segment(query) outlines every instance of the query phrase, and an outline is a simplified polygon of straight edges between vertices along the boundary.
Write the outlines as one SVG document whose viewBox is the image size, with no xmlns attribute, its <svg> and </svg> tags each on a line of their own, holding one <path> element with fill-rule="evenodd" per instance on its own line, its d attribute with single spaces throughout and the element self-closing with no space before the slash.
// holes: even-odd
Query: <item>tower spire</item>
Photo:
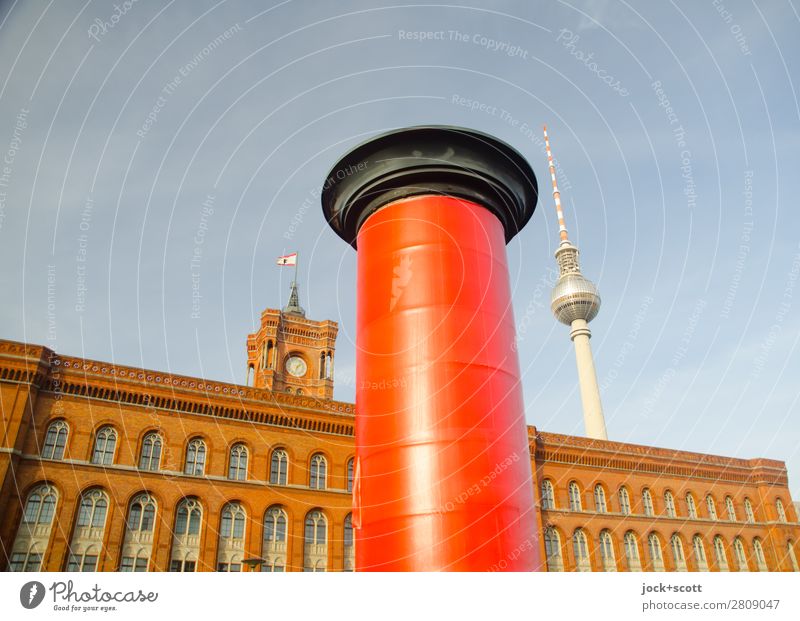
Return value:
<svg viewBox="0 0 800 621">
<path fill-rule="evenodd" d="M 300 306 L 298 290 L 296 279 L 291 282 L 290 295 L 287 306 L 283 308 L 283 313 L 305 316 L 305 310 Z"/>
<path fill-rule="evenodd" d="M 569 240 L 564 218 L 560 195 L 557 184 L 555 168 L 546 126 L 544 126 L 544 139 L 553 188 L 553 194 L 558 217 L 560 243 L 555 255 L 559 268 L 559 276 L 551 295 L 551 310 L 559 321 L 571 327 L 570 336 L 574 344 L 575 350 L 586 435 L 591 438 L 607 440 L 607 433 L 593 358 L 589 340 L 591 336 L 588 324 L 598 313 L 601 301 L 597 289 L 593 283 L 584 277 L 580 270 L 578 249 Z"/>
</svg>

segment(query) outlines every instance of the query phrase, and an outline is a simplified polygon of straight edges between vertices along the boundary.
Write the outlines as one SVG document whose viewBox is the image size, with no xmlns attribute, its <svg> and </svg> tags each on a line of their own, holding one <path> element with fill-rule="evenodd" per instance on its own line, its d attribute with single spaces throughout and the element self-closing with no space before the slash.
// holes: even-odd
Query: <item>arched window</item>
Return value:
<svg viewBox="0 0 800 621">
<path fill-rule="evenodd" d="M 47 484 L 42 484 L 32 489 L 29 493 L 23 511 L 23 517 L 18 527 L 16 536 L 13 543 L 8 567 L 9 571 L 41 571 L 42 551 L 46 549 L 49 542 L 57 499 L 56 489 Z"/>
<path fill-rule="evenodd" d="M 630 515 L 631 510 L 630 507 L 630 496 L 628 491 L 626 487 L 621 487 L 619 491 L 619 496 L 620 512 L 624 515 Z"/>
<path fill-rule="evenodd" d="M 745 513 L 746 519 L 748 523 L 755 523 L 755 519 L 753 507 L 751 502 L 749 498 L 745 498 L 744 503 Z"/>
<path fill-rule="evenodd" d="M 631 530 L 624 535 L 624 543 L 625 553 L 628 570 L 632 572 L 637 572 L 641 571 L 641 564 L 637 539 L 635 534 Z"/>
<path fill-rule="evenodd" d="M 756 537 L 753 542 L 754 555 L 755 557 L 758 569 L 761 572 L 765 572 L 769 571 L 766 561 L 765 555 L 761 541 Z"/>
<path fill-rule="evenodd" d="M 204 441 L 199 438 L 194 438 L 187 444 L 185 466 L 184 472 L 188 475 L 199 476 L 204 475 L 206 456 L 206 446 Z"/>
<path fill-rule="evenodd" d="M 560 536 L 554 527 L 546 527 L 544 535 L 544 539 L 546 556 L 547 570 L 551 572 L 560 572 L 564 570 Z"/>
<path fill-rule="evenodd" d="M 97 570 L 98 560 L 103 543 L 108 506 L 108 500 L 104 491 L 97 489 L 92 489 L 83 493 L 79 503 L 76 525 L 70 544 L 66 567 L 66 571 L 80 571 L 89 572 Z"/>
<path fill-rule="evenodd" d="M 200 543 L 200 535 L 202 519 L 202 507 L 196 498 L 184 498 L 179 503 L 176 511 L 175 526 L 173 532 L 173 542 L 169 572 L 194 572 L 199 557 Z"/>
<path fill-rule="evenodd" d="M 326 478 L 327 462 L 325 458 L 322 454 L 318 453 L 311 457 L 309 477 L 309 487 L 312 489 L 326 489 Z"/>
<path fill-rule="evenodd" d="M 749 567 L 747 561 L 743 542 L 740 537 L 736 537 L 733 544 L 734 554 L 738 572 L 749 572 Z"/>
<path fill-rule="evenodd" d="M 605 492 L 603 488 L 600 484 L 597 484 L 594 489 L 594 494 L 595 508 L 597 512 L 602 513 L 606 513 L 607 511 Z"/>
<path fill-rule="evenodd" d="M 229 459 L 229 465 L 228 478 L 232 480 L 247 480 L 247 473 L 248 451 L 245 445 L 240 443 L 237 443 L 231 447 Z"/>
<path fill-rule="evenodd" d="M 610 533 L 607 529 L 600 533 L 600 551 L 603 570 L 607 572 L 614 572 L 617 570 L 612 538 Z"/>
<path fill-rule="evenodd" d="M 576 571 L 581 572 L 591 572 L 591 567 L 588 549 L 588 545 L 586 536 L 582 529 L 577 529 L 573 535 L 573 548 L 576 566 Z"/>
<path fill-rule="evenodd" d="M 41 452 L 41 457 L 48 459 L 60 460 L 63 459 L 68 433 L 68 427 L 65 421 L 58 420 L 51 423 L 48 428 L 46 433 L 44 445 Z"/>
<path fill-rule="evenodd" d="M 737 521 L 734 504 L 732 499 L 729 495 L 725 499 L 725 503 L 727 515 L 729 521 Z"/>
<path fill-rule="evenodd" d="M 785 523 L 787 522 L 787 518 L 782 500 L 778 497 L 775 502 L 777 517 L 779 522 Z"/>
<path fill-rule="evenodd" d="M 649 516 L 653 516 L 654 514 L 653 502 L 651 493 L 649 489 L 645 488 L 642 493 L 642 499 L 644 515 Z"/>
<path fill-rule="evenodd" d="M 661 544 L 659 538 L 655 533 L 651 533 L 648 538 L 648 547 L 652 570 L 657 572 L 661 572 L 665 571 L 663 560 L 663 556 Z"/>
<path fill-rule="evenodd" d="M 715 502 L 712 496 L 710 494 L 706 496 L 706 502 L 708 517 L 709 519 L 716 520 L 717 516 Z"/>
<path fill-rule="evenodd" d="M 570 510 L 576 512 L 582 511 L 581 493 L 578 484 L 574 481 L 570 483 L 568 488 L 569 492 L 569 496 Z"/>
<path fill-rule="evenodd" d="M 721 536 L 714 537 L 713 543 L 715 558 L 719 571 L 724 572 L 729 571 L 729 567 L 726 553 L 724 543 Z"/>
<path fill-rule="evenodd" d="M 344 522 L 343 539 L 343 553 L 344 558 L 343 567 L 343 571 L 348 572 L 354 571 L 354 535 L 352 521 L 352 514 L 348 514 L 345 518 Z"/>
<path fill-rule="evenodd" d="M 685 556 L 682 542 L 679 536 L 676 533 L 671 536 L 670 544 L 673 560 L 675 567 L 675 571 L 683 572 L 687 571 Z"/>
<path fill-rule="evenodd" d="M 327 565 L 327 521 L 325 516 L 320 510 L 313 510 L 308 513 L 305 520 L 304 539 L 304 571 L 311 572 L 326 571 Z"/>
<path fill-rule="evenodd" d="M 113 463 L 115 449 L 117 437 L 116 431 L 110 426 L 104 426 L 97 431 L 91 460 L 93 464 L 108 465 Z"/>
<path fill-rule="evenodd" d="M 541 487 L 542 505 L 542 509 L 549 510 L 555 509 L 555 502 L 554 491 L 552 483 L 549 479 L 543 479 Z"/>
<path fill-rule="evenodd" d="M 793 541 L 789 540 L 787 543 L 787 555 L 789 559 L 791 565 L 792 571 L 796 572 L 800 571 L 800 567 L 798 563 L 797 557 L 795 553 Z"/>
<path fill-rule="evenodd" d="M 156 504 L 154 498 L 147 493 L 142 493 L 133 498 L 129 508 L 120 566 L 120 572 L 147 572 L 152 549 L 154 524 L 156 512 Z"/>
<path fill-rule="evenodd" d="M 262 548 L 262 555 L 265 560 L 261 571 L 272 572 L 283 572 L 286 564 L 286 547 L 288 518 L 284 509 L 278 505 L 273 505 L 266 510 L 264 517 L 264 524 Z"/>
<path fill-rule="evenodd" d="M 222 509 L 219 537 L 219 544 L 217 558 L 217 571 L 226 572 L 240 572 L 242 564 L 244 545 L 246 514 L 240 503 L 236 502 L 229 502 Z"/>
<path fill-rule="evenodd" d="M 675 506 L 674 497 L 670 491 L 666 491 L 664 495 L 665 507 L 665 514 L 669 517 L 673 518 L 676 517 L 676 510 Z"/>
<path fill-rule="evenodd" d="M 703 572 L 709 571 L 706 553 L 703 541 L 700 535 L 695 535 L 693 538 L 693 550 L 694 558 L 698 571 Z"/>
<path fill-rule="evenodd" d="M 155 432 L 150 432 L 143 438 L 139 463 L 139 470 L 156 471 L 160 469 L 160 464 L 162 444 L 162 440 L 159 434 Z"/>
<path fill-rule="evenodd" d="M 353 489 L 354 473 L 354 458 L 350 458 L 347 462 L 346 470 L 347 482 L 347 491 L 351 493 Z"/>
<path fill-rule="evenodd" d="M 285 450 L 281 449 L 276 449 L 272 451 L 270 471 L 270 484 L 277 485 L 287 485 L 288 467 L 288 456 Z"/>
<path fill-rule="evenodd" d="M 690 519 L 698 519 L 696 503 L 693 496 L 690 492 L 686 494 L 686 499 L 688 515 Z"/>
</svg>

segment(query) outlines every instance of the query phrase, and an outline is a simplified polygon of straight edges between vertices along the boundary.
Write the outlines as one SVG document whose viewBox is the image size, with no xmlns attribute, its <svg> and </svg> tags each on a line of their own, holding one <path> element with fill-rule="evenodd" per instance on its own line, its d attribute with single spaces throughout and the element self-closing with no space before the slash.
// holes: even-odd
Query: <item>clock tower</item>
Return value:
<svg viewBox="0 0 800 621">
<path fill-rule="evenodd" d="M 306 318 L 304 309 L 300 305 L 296 282 L 292 282 L 288 305 L 281 309 L 266 309 L 261 314 L 261 323 L 259 329 L 247 337 L 247 385 L 272 391 L 311 396 L 321 399 L 333 399 L 333 366 L 338 323 L 329 320 L 317 321 Z"/>
</svg>

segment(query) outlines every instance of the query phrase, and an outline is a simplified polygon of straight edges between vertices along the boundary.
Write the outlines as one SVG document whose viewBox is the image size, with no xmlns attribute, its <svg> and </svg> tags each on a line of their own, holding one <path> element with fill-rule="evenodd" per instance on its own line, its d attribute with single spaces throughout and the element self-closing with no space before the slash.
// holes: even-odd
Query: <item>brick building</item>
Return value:
<svg viewBox="0 0 800 621">
<path fill-rule="evenodd" d="M 5 570 L 162 571 L 346 571 L 354 568 L 351 492 L 353 480 L 353 405 L 332 400 L 336 322 L 307 320 L 294 295 L 285 309 L 263 311 L 259 330 L 247 338 L 248 386 L 235 385 L 60 355 L 44 347 L 0 340 L 0 405 L 3 423 L 0 450 L 0 563 Z M 547 433 L 529 427 L 529 447 L 538 507 L 541 555 L 549 570 L 616 571 L 798 571 L 800 532 L 783 462 L 764 459 L 744 460 Z"/>
</svg>

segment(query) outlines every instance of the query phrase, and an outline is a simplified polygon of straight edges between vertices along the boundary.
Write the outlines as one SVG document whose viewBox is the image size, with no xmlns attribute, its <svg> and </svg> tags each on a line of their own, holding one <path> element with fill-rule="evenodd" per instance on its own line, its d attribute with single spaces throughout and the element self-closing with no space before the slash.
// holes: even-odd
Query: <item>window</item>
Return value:
<svg viewBox="0 0 800 621">
<path fill-rule="evenodd" d="M 162 440 L 158 433 L 154 432 L 150 432 L 143 438 L 139 463 L 139 469 L 143 470 L 154 471 L 159 470 L 161 456 Z"/>
<path fill-rule="evenodd" d="M 128 531 L 139 533 L 148 532 L 152 532 L 154 527 L 156 507 L 154 499 L 147 493 L 136 496 L 132 501 L 130 506 L 127 527 Z"/>
<path fill-rule="evenodd" d="M 755 518 L 753 509 L 752 504 L 749 498 L 745 498 L 744 504 L 746 520 L 749 523 L 755 523 Z"/>
<path fill-rule="evenodd" d="M 709 519 L 716 520 L 717 516 L 715 503 L 713 498 L 710 494 L 706 496 L 706 502 L 708 517 Z"/>
<path fill-rule="evenodd" d="M 732 499 L 729 495 L 725 499 L 725 503 L 727 515 L 729 521 L 737 521 L 734 504 Z"/>
<path fill-rule="evenodd" d="M 637 572 L 641 571 L 641 564 L 639 552 L 638 543 L 636 536 L 633 532 L 629 531 L 624 535 L 624 546 L 627 565 L 629 571 L 633 572 Z"/>
<path fill-rule="evenodd" d="M 630 515 L 630 497 L 627 488 L 623 487 L 619 491 L 619 498 L 620 510 L 623 515 Z"/>
<path fill-rule="evenodd" d="M 98 553 L 96 548 L 90 548 L 84 553 L 70 553 L 68 557 L 66 571 L 71 572 L 92 572 L 97 571 Z"/>
<path fill-rule="evenodd" d="M 287 516 L 284 509 L 278 505 L 273 505 L 265 511 L 262 550 L 262 556 L 265 561 L 262 565 L 262 572 L 283 572 L 286 562 Z"/>
<path fill-rule="evenodd" d="M 202 511 L 198 502 L 193 499 L 184 499 L 181 502 L 176 513 L 175 535 L 199 535 L 200 527 L 202 516 Z"/>
<path fill-rule="evenodd" d="M 612 538 L 610 532 L 605 530 L 600 533 L 600 551 L 603 570 L 607 572 L 613 572 L 617 570 Z"/>
<path fill-rule="evenodd" d="M 172 560 L 170 566 L 170 572 L 194 572 L 196 567 L 196 561 L 184 560 Z"/>
<path fill-rule="evenodd" d="M 271 459 L 270 476 L 269 484 L 280 485 L 287 485 L 288 467 L 288 456 L 285 450 L 281 449 L 275 449 L 272 453 Z"/>
<path fill-rule="evenodd" d="M 716 536 L 713 541 L 713 543 L 715 558 L 719 571 L 724 572 L 729 571 L 729 568 L 724 543 L 721 536 Z"/>
<path fill-rule="evenodd" d="M 690 519 L 697 519 L 698 515 L 697 514 L 697 509 L 695 501 L 691 493 L 687 493 L 686 498 L 687 507 L 688 515 Z"/>
<path fill-rule="evenodd" d="M 551 480 L 545 479 L 542 483 L 541 489 L 542 503 L 542 509 L 549 510 L 555 509 L 554 489 Z"/>
<path fill-rule="evenodd" d="M 569 496 L 570 510 L 576 512 L 582 511 L 581 495 L 580 490 L 577 483 L 573 481 L 569 485 Z"/>
<path fill-rule="evenodd" d="M 55 489 L 47 484 L 42 484 L 35 487 L 29 492 L 23 511 L 23 515 L 12 546 L 8 567 L 8 571 L 37 571 L 41 570 L 42 554 L 39 550 L 45 550 L 48 546 L 57 499 L 57 493 Z"/>
<path fill-rule="evenodd" d="M 232 446 L 230 452 L 228 478 L 232 480 L 247 480 L 247 472 L 248 452 L 246 446 L 243 444 L 239 443 Z"/>
<path fill-rule="evenodd" d="M 344 522 L 343 539 L 343 571 L 348 572 L 354 571 L 354 534 L 352 522 L 352 514 L 348 514 L 345 518 Z"/>
<path fill-rule="evenodd" d="M 597 484 L 594 489 L 594 494 L 595 508 L 597 512 L 602 513 L 606 513 L 607 511 L 605 492 L 603 488 L 600 484 Z"/>
<path fill-rule="evenodd" d="M 99 490 L 93 490 L 83 494 L 80 504 L 77 523 L 77 527 L 104 528 L 108 504 L 105 493 Z"/>
<path fill-rule="evenodd" d="M 660 572 L 665 571 L 663 560 L 662 550 L 659 538 L 655 533 L 651 533 L 648 538 L 648 548 L 653 571 Z"/>
<path fill-rule="evenodd" d="M 800 566 L 798 566 L 798 561 L 795 552 L 793 543 L 790 539 L 787 543 L 787 555 L 789 559 L 792 569 L 792 571 L 796 572 L 800 571 Z"/>
<path fill-rule="evenodd" d="M 676 516 L 676 510 L 675 506 L 674 497 L 670 491 L 666 491 L 664 495 L 665 507 L 665 513 L 668 517 L 675 518 Z"/>
<path fill-rule="evenodd" d="M 734 540 L 734 554 L 737 566 L 737 571 L 742 572 L 748 572 L 749 568 L 743 543 L 740 537 L 736 537 Z"/>
<path fill-rule="evenodd" d="M 347 491 L 351 493 L 353 489 L 354 473 L 354 458 L 350 458 L 347 462 L 347 470 L 346 474 L 347 478 Z"/>
<path fill-rule="evenodd" d="M 123 556 L 120 565 L 120 572 L 146 572 L 148 568 L 149 560 L 147 557 L 143 557 Z"/>
<path fill-rule="evenodd" d="M 304 537 L 304 572 L 322 572 L 326 571 L 327 565 L 327 521 L 323 513 L 318 510 L 313 510 L 307 514 L 305 522 Z"/>
<path fill-rule="evenodd" d="M 673 560 L 675 567 L 675 571 L 683 572 L 687 571 L 687 569 L 684 551 L 681 539 L 677 534 L 673 534 L 670 540 L 670 544 Z"/>
<path fill-rule="evenodd" d="M 642 499 L 644 515 L 649 516 L 653 516 L 654 514 L 653 504 L 651 492 L 646 487 L 642 493 Z"/>
<path fill-rule="evenodd" d="M 63 457 L 67 439 L 68 431 L 68 425 L 62 420 L 58 420 L 51 423 L 48 428 L 46 433 L 44 445 L 41 452 L 42 457 L 48 459 L 61 460 Z"/>
<path fill-rule="evenodd" d="M 590 572 L 591 568 L 588 550 L 587 538 L 584 532 L 580 528 L 573 533 L 573 548 L 575 559 L 575 563 L 576 571 L 581 572 Z"/>
<path fill-rule="evenodd" d="M 18 552 L 12 553 L 8 567 L 8 571 L 15 572 L 31 572 L 40 571 L 42 555 L 32 550 L 29 552 Z"/>
<path fill-rule="evenodd" d="M 230 502 L 223 507 L 219 537 L 219 543 L 217 559 L 217 571 L 228 572 L 240 572 L 242 564 L 242 552 L 244 545 L 246 514 L 240 503 L 236 502 Z"/>
<path fill-rule="evenodd" d="M 317 453 L 311 457 L 309 483 L 309 487 L 313 489 L 326 489 L 326 477 L 327 463 L 325 457 L 321 454 Z"/>
<path fill-rule="evenodd" d="M 781 499 L 777 498 L 775 503 L 777 516 L 779 522 L 786 523 L 787 519 L 784 506 Z"/>
<path fill-rule="evenodd" d="M 115 448 L 117 437 L 116 431 L 111 426 L 106 426 L 99 429 L 95 437 L 94 447 L 91 461 L 93 464 L 108 465 L 113 463 Z"/>
<path fill-rule="evenodd" d="M 709 571 L 707 559 L 704 544 L 702 538 L 698 535 L 693 536 L 693 550 L 694 558 L 698 571 L 705 572 Z"/>
<path fill-rule="evenodd" d="M 204 475 L 206 455 L 206 446 L 204 441 L 200 438 L 196 438 L 191 440 L 187 446 L 184 473 L 188 475 L 199 476 Z"/>
<path fill-rule="evenodd" d="M 57 497 L 55 490 L 48 485 L 40 485 L 32 490 L 28 497 L 24 510 L 22 522 L 28 524 L 51 524 Z"/>
<path fill-rule="evenodd" d="M 220 534 L 220 538 L 231 539 L 244 539 L 245 518 L 245 514 L 243 509 L 239 503 L 227 503 L 222 512 Z"/>
<path fill-rule="evenodd" d="M 761 541 L 757 537 L 753 542 L 754 555 L 755 557 L 758 569 L 760 572 L 764 572 L 768 571 L 768 567 L 766 561 L 765 555 Z"/>
<path fill-rule="evenodd" d="M 563 560 L 561 548 L 561 542 L 560 537 L 556 529 L 552 527 L 545 528 L 544 539 L 546 556 L 547 570 L 551 572 L 559 572 L 563 571 Z"/>
</svg>

